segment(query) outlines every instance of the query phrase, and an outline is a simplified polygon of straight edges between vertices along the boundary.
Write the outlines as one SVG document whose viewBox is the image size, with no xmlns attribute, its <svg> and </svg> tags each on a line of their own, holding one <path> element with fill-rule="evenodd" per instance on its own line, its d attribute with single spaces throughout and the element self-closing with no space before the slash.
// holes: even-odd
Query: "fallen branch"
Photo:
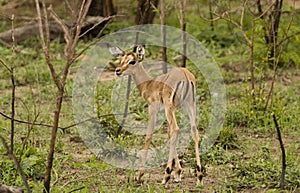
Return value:
<svg viewBox="0 0 300 193">
<path fill-rule="evenodd" d="M 23 189 L 22 188 L 9 186 L 2 184 L 0 184 L 0 192 L 3 193 L 23 193 Z"/>
<path fill-rule="evenodd" d="M 20 27 L 14 29 L 15 42 L 18 43 L 22 42 L 27 39 L 40 36 L 39 35 L 39 24 L 35 22 L 30 22 L 32 23 L 26 23 L 24 26 Z M 90 32 L 91 29 L 88 27 L 92 26 L 92 28 L 94 28 L 99 25 L 104 24 L 111 20 L 112 17 L 107 18 L 98 16 L 87 16 L 84 21 L 83 24 L 82 28 L 88 28 Z M 61 26 L 55 21 L 54 21 L 49 22 L 50 39 L 52 40 L 64 36 L 64 31 Z M 10 45 L 12 42 L 11 33 L 12 35 L 12 30 L 10 30 L 0 33 L 0 44 L 2 44 L 6 46 Z M 74 22 L 66 22 L 66 26 L 74 26 Z M 86 32 L 80 32 L 85 35 L 88 33 Z M 43 29 L 45 32 L 45 27 Z"/>
</svg>

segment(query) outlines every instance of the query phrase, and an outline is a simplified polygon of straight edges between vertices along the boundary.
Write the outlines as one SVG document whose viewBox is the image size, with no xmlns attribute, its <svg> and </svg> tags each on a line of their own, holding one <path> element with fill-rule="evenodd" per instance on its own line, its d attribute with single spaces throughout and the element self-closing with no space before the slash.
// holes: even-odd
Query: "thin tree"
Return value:
<svg viewBox="0 0 300 193">
<path fill-rule="evenodd" d="M 270 6 L 265 10 L 263 10 L 263 7 L 260 0 L 257 0 L 256 3 L 258 12 L 260 15 L 259 19 L 265 20 L 266 26 L 267 27 L 263 26 L 263 28 L 265 32 L 265 41 L 268 46 L 270 46 L 270 53 L 268 57 L 269 60 L 274 60 L 274 57 L 276 53 L 274 53 L 274 48 L 273 50 L 274 45 L 277 46 L 278 42 L 278 33 L 280 22 L 281 14 L 282 12 L 283 0 L 276 0 L 270 4 Z"/>
<path fill-rule="evenodd" d="M 293 9 L 294 9 L 290 18 L 290 20 L 286 29 L 284 32 L 284 34 L 281 43 L 277 45 L 277 41 L 278 31 L 276 36 L 273 36 L 273 59 L 273 73 L 269 91 L 267 96 L 264 110 L 266 111 L 270 101 L 271 107 L 272 105 L 272 99 L 274 86 L 277 74 L 278 67 L 279 61 L 280 63 L 281 56 L 288 42 L 288 35 L 294 19 L 296 13 L 295 8 L 295 0 L 293 2 Z"/>
<path fill-rule="evenodd" d="M 244 0 L 243 3 L 240 16 L 240 20 L 238 21 L 234 20 L 231 16 L 231 12 L 225 10 L 224 12 L 220 13 L 215 13 L 213 14 L 217 16 L 212 20 L 215 21 L 221 19 L 226 21 L 228 22 L 238 29 L 241 33 L 244 39 L 245 44 L 249 47 L 250 51 L 250 58 L 249 56 L 250 64 L 250 86 L 253 98 L 253 101 L 255 101 L 255 75 L 254 50 L 254 34 L 255 24 L 256 18 L 253 17 L 251 20 L 251 29 L 252 29 L 250 34 L 246 33 L 244 26 L 245 15 L 247 7 L 248 0 Z M 212 21 L 211 19 L 207 19 L 205 20 Z"/>
<path fill-rule="evenodd" d="M 180 66 L 185 67 L 186 67 L 186 25 L 185 12 L 186 0 L 179 0 L 180 17 L 180 22 L 182 33 L 182 38 L 181 36 L 182 40 L 182 65 Z"/>
<path fill-rule="evenodd" d="M 162 56 L 163 64 L 162 70 L 163 68 L 163 73 L 167 73 L 167 55 L 166 37 L 166 29 L 165 10 L 165 0 L 161 0 L 160 3 L 160 12 L 161 26 L 162 42 Z"/>
<path fill-rule="evenodd" d="M 136 17 L 135 20 L 137 25 L 148 24 L 152 23 L 153 20 L 155 15 L 155 10 L 154 12 L 155 6 L 156 8 L 158 4 L 158 0 L 138 0 L 138 4 Z M 132 77 L 130 76 L 129 75 L 127 84 L 126 99 L 123 114 L 122 120 L 119 126 L 117 131 L 116 136 L 117 138 L 121 133 L 123 127 L 124 127 L 128 115 L 129 101 L 130 96 L 131 88 Z M 135 47 L 139 42 L 139 33 L 137 28 L 137 30 L 135 41 Z M 138 29 L 139 26 L 137 26 Z"/>
<path fill-rule="evenodd" d="M 15 67 L 14 62 L 15 64 L 14 58 L 15 60 L 15 48 L 14 27 L 14 23 L 15 19 L 14 15 L 12 15 L 11 20 L 11 32 L 12 44 L 11 49 L 12 47 L 11 61 L 11 65 L 10 67 L 6 64 L 4 60 L 0 59 L 0 64 L 9 72 L 11 81 L 11 87 L 12 85 L 11 92 L 11 111 L 10 126 L 11 130 L 10 137 L 10 146 L 8 146 L 3 136 L 0 136 L 2 143 L 7 151 L 7 154 L 10 159 L 14 162 L 16 169 L 20 174 L 24 185 L 26 188 L 28 193 L 31 193 L 31 191 L 25 174 L 21 166 L 20 162 L 17 158 L 14 153 L 14 144 L 15 124 L 15 97 L 16 99 L 15 92 L 16 91 L 15 76 L 14 71 Z M 20 188 L 18 190 L 21 192 Z"/>
<path fill-rule="evenodd" d="M 211 31 L 214 31 L 214 22 L 213 18 L 212 5 L 212 0 L 209 0 L 208 4 L 209 6 L 209 14 Z"/>
<path fill-rule="evenodd" d="M 87 14 L 89 7 L 91 3 L 91 0 L 86 0 L 82 1 L 77 18 L 75 27 L 68 27 L 57 15 L 51 8 L 52 7 L 48 8 L 51 16 L 61 27 L 64 31 L 64 35 L 66 43 L 64 52 L 66 59 L 66 63 L 61 73 L 62 74 L 61 78 L 58 74 L 60 74 L 55 69 L 50 57 L 50 36 L 48 14 L 44 0 L 42 0 L 42 12 L 40 7 L 39 0 L 35 0 L 39 26 L 40 40 L 46 60 L 47 65 L 49 69 L 53 80 L 57 88 L 56 99 L 56 104 L 54 112 L 53 123 L 50 144 L 49 152 L 48 152 L 46 168 L 44 180 L 44 192 L 50 192 L 50 188 L 51 174 L 53 163 L 57 132 L 59 125 L 60 116 L 66 83 L 69 72 L 70 67 L 74 62 L 76 58 L 75 51 L 76 46 L 80 37 L 80 34 L 84 19 Z M 43 12 L 44 20 L 44 24 L 42 21 L 42 14 Z"/>
<path fill-rule="evenodd" d="M 12 50 L 11 63 L 11 67 L 9 70 L 11 78 L 12 87 L 11 104 L 11 118 L 12 116 L 11 123 L 11 130 L 10 147 L 10 151 L 9 153 L 13 155 L 14 151 L 14 139 L 15 121 L 14 123 L 15 115 L 15 85 L 14 70 L 14 66 L 15 48 L 14 30 L 14 16 L 13 14 L 11 19 L 12 37 Z"/>
</svg>

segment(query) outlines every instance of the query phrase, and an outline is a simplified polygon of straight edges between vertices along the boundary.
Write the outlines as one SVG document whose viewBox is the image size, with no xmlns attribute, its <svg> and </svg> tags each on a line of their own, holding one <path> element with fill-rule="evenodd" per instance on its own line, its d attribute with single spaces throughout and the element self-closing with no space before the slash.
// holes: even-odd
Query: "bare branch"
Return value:
<svg viewBox="0 0 300 193">
<path fill-rule="evenodd" d="M 72 16 L 72 18 L 76 18 L 76 13 L 72 7 L 69 1 L 70 0 L 64 0 L 65 3 L 68 9 Z"/>
<path fill-rule="evenodd" d="M 7 70 L 11 73 L 11 70 L 4 61 L 4 60 L 0 58 L 0 62 L 6 69 Z"/>
<path fill-rule="evenodd" d="M 31 190 L 27 181 L 26 175 L 25 174 L 21 166 L 16 157 L 13 153 L 10 153 L 9 147 L 7 143 L 6 142 L 4 137 L 0 135 L 0 138 L 4 147 L 8 153 L 8 157 L 14 162 L 16 168 L 20 174 L 24 185 L 26 188 L 28 193 L 31 193 Z"/>
<path fill-rule="evenodd" d="M 80 10 L 76 24 L 76 28 L 74 40 L 70 48 L 74 54 L 74 50 L 77 44 L 77 42 L 80 36 L 81 29 L 83 25 L 83 22 L 88 12 L 90 5 L 92 1 L 93 0 L 87 0 L 87 3 L 86 0 L 83 0 L 81 6 Z"/>
<path fill-rule="evenodd" d="M 52 125 L 41 123 L 30 122 L 17 119 L 14 119 L 15 122 L 23 124 L 27 124 L 39 126 L 52 127 Z M 2 112 L 0 112 L 0 115 L 7 119 L 12 120 L 12 117 L 9 116 Z"/>
<path fill-rule="evenodd" d="M 12 154 L 13 156 L 14 150 L 14 136 L 15 124 L 14 120 L 15 114 L 15 90 L 16 86 L 15 85 L 14 68 L 14 60 L 15 52 L 14 47 L 15 49 L 14 28 L 14 15 L 12 15 L 11 21 L 12 35 L 11 33 L 12 39 L 12 47 L 11 64 L 11 68 L 10 74 L 12 86 L 11 93 L 11 118 L 12 116 L 11 123 L 11 127 L 10 150 L 10 154 Z"/>
<path fill-rule="evenodd" d="M 52 8 L 52 7 L 51 5 L 48 9 L 52 18 L 57 22 L 62 29 L 64 33 L 64 38 L 67 44 L 68 45 L 71 39 L 70 33 L 68 28 L 67 26 L 61 18 L 56 14 Z"/>
<path fill-rule="evenodd" d="M 82 37 L 95 28 L 99 25 L 103 23 L 104 22 L 109 21 L 114 18 L 117 17 L 116 15 L 114 16 L 110 16 L 102 18 L 103 17 L 94 17 L 92 18 L 99 21 L 97 23 L 93 22 L 91 22 L 95 24 L 94 25 L 79 36 L 80 39 Z M 84 22 L 88 22 L 90 21 L 86 21 Z M 87 18 L 89 18 L 88 16 Z"/>
<path fill-rule="evenodd" d="M 276 117 L 274 113 L 272 113 L 273 120 L 276 128 L 278 139 L 282 155 L 282 168 L 280 182 L 280 189 L 283 190 L 284 188 L 285 175 L 286 165 L 286 157 L 285 150 L 282 138 L 281 133 Z"/>
<path fill-rule="evenodd" d="M 273 2 L 262 12 L 262 10 L 258 12 L 261 14 L 254 20 L 262 19 L 269 11 L 270 11 L 272 7 L 275 3 L 275 1 Z"/>
<path fill-rule="evenodd" d="M 41 42 L 44 52 L 45 52 L 46 48 L 44 36 L 43 27 L 42 19 L 41 14 L 39 2 L 38 0 L 35 0 L 37 13 L 38 17 L 37 16 L 39 27 L 39 31 Z"/>
<path fill-rule="evenodd" d="M 35 0 L 36 4 L 36 8 L 38 17 L 39 35 L 40 35 L 41 43 L 44 53 L 46 60 L 46 62 L 50 70 L 51 74 L 52 77 L 57 87 L 57 88 L 61 88 L 61 84 L 59 79 L 54 68 L 53 64 L 51 63 L 49 49 L 45 42 L 45 38 L 44 35 L 42 19 L 39 2 L 38 0 Z M 49 25 L 47 26 L 46 24 L 46 27 L 49 27 Z M 43 5 L 45 5 L 44 2 Z M 45 9 L 44 10 L 45 12 Z M 47 32 L 47 29 L 46 30 Z M 48 35 L 47 36 L 48 38 Z M 47 41 L 48 43 L 48 40 Z"/>
</svg>

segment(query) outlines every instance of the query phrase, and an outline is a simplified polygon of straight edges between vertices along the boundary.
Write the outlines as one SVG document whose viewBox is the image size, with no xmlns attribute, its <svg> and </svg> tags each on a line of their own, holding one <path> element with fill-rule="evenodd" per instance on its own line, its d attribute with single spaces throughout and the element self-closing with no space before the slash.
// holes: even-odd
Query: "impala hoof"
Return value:
<svg viewBox="0 0 300 193">
<path fill-rule="evenodd" d="M 181 177 L 179 176 L 180 177 L 176 177 L 174 180 L 175 183 L 177 183 L 181 182 Z"/>
</svg>

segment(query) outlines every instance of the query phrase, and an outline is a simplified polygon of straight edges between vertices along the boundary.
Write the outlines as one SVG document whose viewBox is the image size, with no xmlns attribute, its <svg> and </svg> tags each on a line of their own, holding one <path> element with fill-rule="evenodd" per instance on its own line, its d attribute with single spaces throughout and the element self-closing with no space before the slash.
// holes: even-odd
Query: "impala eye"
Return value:
<svg viewBox="0 0 300 193">
<path fill-rule="evenodd" d="M 128 64 L 133 65 L 137 62 L 134 60 L 132 60 L 128 62 Z"/>
</svg>

